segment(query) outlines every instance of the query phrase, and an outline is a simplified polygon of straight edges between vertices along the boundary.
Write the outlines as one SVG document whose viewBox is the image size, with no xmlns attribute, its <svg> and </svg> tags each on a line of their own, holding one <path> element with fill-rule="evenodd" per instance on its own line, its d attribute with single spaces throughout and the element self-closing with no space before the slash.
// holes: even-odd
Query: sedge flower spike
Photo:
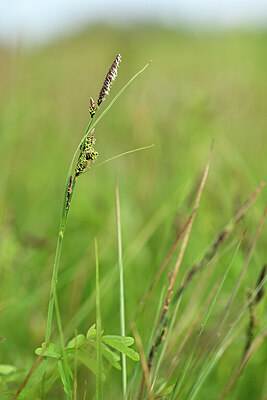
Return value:
<svg viewBox="0 0 267 400">
<path fill-rule="evenodd" d="M 77 177 L 82 173 L 89 167 L 91 163 L 94 163 L 97 158 L 98 154 L 98 153 L 94 148 L 95 143 L 94 132 L 94 128 L 86 138 L 85 140 L 83 149 L 79 157 L 75 170 L 75 177 Z"/>
<path fill-rule="evenodd" d="M 99 95 L 97 102 L 98 106 L 105 100 L 105 95 L 108 95 L 110 91 L 111 84 L 113 83 L 116 78 L 117 74 L 117 70 L 119 63 L 120 61 L 121 63 L 121 56 L 122 55 L 118 54 L 112 64 L 107 74 L 100 92 Z"/>
<path fill-rule="evenodd" d="M 92 119 L 96 111 L 96 106 L 95 102 L 91 96 L 90 99 L 90 103 L 89 112 L 91 116 Z"/>
</svg>

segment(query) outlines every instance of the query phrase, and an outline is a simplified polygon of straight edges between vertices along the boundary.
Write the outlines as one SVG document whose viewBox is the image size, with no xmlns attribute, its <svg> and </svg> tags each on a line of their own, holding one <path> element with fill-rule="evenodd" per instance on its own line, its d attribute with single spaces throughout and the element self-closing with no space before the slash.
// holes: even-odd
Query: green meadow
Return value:
<svg viewBox="0 0 267 400">
<path fill-rule="evenodd" d="M 0 48 L 0 275 L 0 399 L 100 399 L 103 390 L 103 399 L 123 399 L 122 372 L 103 357 L 104 383 L 99 375 L 99 343 L 96 337 L 88 352 L 87 362 L 79 358 L 77 335 L 86 333 L 96 321 L 96 280 L 95 237 L 98 245 L 100 306 L 103 335 L 121 335 L 115 183 L 118 178 L 120 204 L 126 335 L 136 338 L 132 348 L 142 357 L 140 362 L 127 357 L 127 399 L 267 399 L 267 317 L 263 275 L 259 288 L 255 291 L 263 267 L 267 262 L 267 224 L 263 222 L 267 189 L 262 185 L 240 218 L 230 223 L 266 176 L 267 82 L 267 34 L 263 32 L 196 32 L 172 30 L 155 26 L 115 29 L 99 25 L 91 29 L 40 47 L 26 48 L 19 44 L 15 49 Z M 70 208 L 63 244 L 57 283 L 57 294 L 65 345 L 76 336 L 76 344 L 68 364 L 73 374 L 73 392 L 65 391 L 55 357 L 37 358 L 35 351 L 45 340 L 48 303 L 59 224 L 68 168 L 75 150 L 85 133 L 89 120 L 89 97 L 97 98 L 110 65 L 119 52 L 122 56 L 117 78 L 99 109 L 100 114 L 130 78 L 149 62 L 149 66 L 127 88 L 97 125 L 94 133 L 99 160 L 78 177 Z M 186 247 L 168 304 L 166 327 L 157 325 L 168 292 L 170 271 L 174 269 L 184 243 Z M 137 308 L 181 230 L 183 235 L 143 305 Z M 210 167 L 190 233 L 187 222 L 193 210 L 212 144 Z M 54 311 L 51 342 L 61 349 L 57 319 Z M 97 167 L 102 162 L 117 155 L 152 144 L 156 146 L 120 157 Z M 121 352 L 109 347 L 111 358 L 121 364 Z M 179 298 L 175 296 L 191 270 L 191 278 Z M 151 368 L 147 363 L 152 347 L 154 351 Z M 190 269 L 202 261 L 203 265 L 198 271 Z M 218 243 L 218 236 L 227 230 L 227 235 Z M 188 231 L 188 242 L 183 241 Z"/>
</svg>

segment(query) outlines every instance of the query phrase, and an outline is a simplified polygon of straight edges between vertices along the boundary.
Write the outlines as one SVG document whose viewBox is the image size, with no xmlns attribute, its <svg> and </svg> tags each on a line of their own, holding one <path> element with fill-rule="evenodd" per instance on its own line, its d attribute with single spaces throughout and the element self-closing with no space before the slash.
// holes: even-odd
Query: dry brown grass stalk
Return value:
<svg viewBox="0 0 267 400">
<path fill-rule="evenodd" d="M 218 249 L 232 232 L 236 224 L 243 218 L 250 207 L 259 195 L 265 184 L 263 181 L 259 185 L 250 197 L 236 214 L 234 217 L 219 234 L 215 239 L 209 250 L 205 254 L 201 261 L 193 265 L 189 271 L 187 276 L 182 284 L 174 296 L 174 301 L 177 301 L 192 279 L 195 275 L 197 273 L 202 269 L 208 265 L 214 258 L 218 250 Z"/>
<path fill-rule="evenodd" d="M 17 400 L 20 395 L 23 389 L 24 389 L 28 382 L 34 371 L 42 360 L 44 354 L 49 344 L 49 342 L 47 342 L 45 346 L 43 348 L 41 353 L 36 359 L 34 363 L 31 368 L 26 377 L 20 386 L 12 400 Z"/>
<path fill-rule="evenodd" d="M 134 321 L 141 310 L 143 306 L 150 294 L 153 288 L 157 282 L 167 266 L 170 260 L 180 241 L 185 231 L 191 220 L 192 214 L 191 214 L 180 231 L 179 232 L 169 252 L 163 262 L 154 276 L 147 290 L 140 301 L 136 310 L 132 318 L 132 321 Z"/>
<path fill-rule="evenodd" d="M 136 343 L 140 357 L 141 364 L 143 372 L 144 380 L 146 384 L 148 393 L 150 397 L 148 398 L 153 399 L 154 399 L 153 393 L 152 393 L 149 375 L 149 371 L 148 366 L 145 355 L 144 350 L 140 336 L 135 324 L 133 322 L 131 326 Z"/>
</svg>

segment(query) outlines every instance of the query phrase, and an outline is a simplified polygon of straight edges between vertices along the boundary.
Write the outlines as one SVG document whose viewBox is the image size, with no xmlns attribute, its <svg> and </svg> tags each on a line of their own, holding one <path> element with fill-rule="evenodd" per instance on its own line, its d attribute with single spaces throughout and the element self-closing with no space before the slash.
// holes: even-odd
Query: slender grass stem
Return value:
<svg viewBox="0 0 267 400">
<path fill-rule="evenodd" d="M 65 342 L 62 324 L 60 313 L 60 310 L 58 300 L 57 293 L 55 293 L 55 307 L 57 323 L 60 337 L 61 348 L 63 357 L 63 367 L 64 381 L 66 382 L 68 394 L 67 392 L 67 399 L 72 400 L 72 386 L 70 378 L 68 371 L 69 369 L 65 347 Z"/>
<path fill-rule="evenodd" d="M 120 209 L 119 192 L 118 183 L 118 179 L 116 178 L 115 192 L 116 202 L 116 211 L 117 233 L 118 257 L 119 272 L 120 290 L 120 316 L 121 332 L 121 336 L 125 336 L 125 317 L 124 294 L 124 282 L 123 269 L 122 248 L 121 225 Z M 126 399 L 127 387 L 127 373 L 126 358 L 125 354 L 122 354 L 122 375 L 123 395 L 123 399 Z"/>
<path fill-rule="evenodd" d="M 77 344 L 77 330 L 75 330 L 75 348 L 74 365 L 74 371 L 73 388 L 73 400 L 77 400 L 77 355 L 78 351 Z"/>
<path fill-rule="evenodd" d="M 61 319 L 59 305 L 57 295 L 56 293 L 55 298 L 55 307 L 57 322 L 58 328 L 59 330 L 60 340 L 62 351 L 63 357 L 66 359 L 65 343 L 64 336 Z"/>
<path fill-rule="evenodd" d="M 101 314 L 100 301 L 99 278 L 99 269 L 98 246 L 97 241 L 95 238 L 95 251 L 96 273 L 96 323 L 97 321 L 96 328 L 96 339 L 97 359 L 97 363 L 96 386 L 96 400 L 101 400 L 103 395 L 102 392 L 102 363 L 101 340 L 101 334 L 102 336 L 101 329 Z"/>
<path fill-rule="evenodd" d="M 63 239 L 64 235 L 65 227 L 61 227 L 58 237 L 55 260 L 53 271 L 51 287 L 50 292 L 50 296 L 48 310 L 47 320 L 46 333 L 45 340 L 47 343 L 50 339 L 52 327 L 53 312 L 55 300 L 56 290 L 57 278 L 58 274 L 59 264 L 61 253 Z"/>
</svg>

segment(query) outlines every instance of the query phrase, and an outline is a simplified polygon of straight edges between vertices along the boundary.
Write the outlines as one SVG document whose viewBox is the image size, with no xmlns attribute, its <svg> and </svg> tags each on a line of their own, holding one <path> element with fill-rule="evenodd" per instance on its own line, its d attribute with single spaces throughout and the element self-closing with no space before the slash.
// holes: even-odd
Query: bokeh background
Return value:
<svg viewBox="0 0 267 400">
<path fill-rule="evenodd" d="M 0 5 L 0 224 L 0 311 L 0 336 L 7 338 L 1 345 L 0 363 L 14 365 L 21 375 L 7 386 L 9 398 L 34 361 L 34 350 L 43 341 L 52 267 L 66 175 L 71 158 L 87 126 L 89 95 L 96 99 L 107 71 L 115 56 L 120 52 L 123 60 L 110 95 L 103 104 L 103 109 L 129 78 L 151 60 L 150 66 L 127 90 L 97 127 L 95 133 L 100 161 L 125 151 L 155 143 L 154 148 L 115 160 L 80 177 L 74 197 L 66 233 L 59 278 L 59 296 L 65 335 L 70 339 L 76 330 L 84 333 L 95 321 L 94 288 L 95 282 L 93 238 L 97 237 L 99 242 L 102 289 L 102 314 L 105 333 L 119 334 L 119 308 L 114 187 L 117 174 L 120 187 L 125 274 L 127 323 L 133 314 L 139 301 L 182 225 L 189 215 L 212 140 L 215 140 L 211 169 L 182 268 L 180 282 L 186 268 L 202 256 L 214 237 L 231 218 L 266 175 L 267 79 L 267 2 L 242 0 L 216 2 L 211 0 L 110 2 L 102 1 L 65 0 L 40 2 L 27 0 L 1 1 Z M 229 260 L 231 247 L 247 227 L 247 233 L 218 304 L 217 317 L 227 302 L 256 230 L 266 199 L 266 189 L 261 195 L 231 239 L 215 265 L 194 282 L 184 297 L 181 306 L 181 316 L 190 302 L 192 318 L 206 298 L 215 281 L 221 276 Z M 266 342 L 248 366 L 232 398 L 263 399 L 267 391 Z M 215 399 L 238 363 L 246 338 L 246 320 L 239 337 L 202 390 L 201 398 Z M 247 289 L 255 286 L 258 275 L 267 258 L 265 226 L 257 244 L 254 255 L 237 297 L 236 308 L 245 302 Z M 167 272 L 159 284 L 137 325 L 145 345 L 149 335 L 161 287 L 167 284 Z M 120 374 L 112 371 L 107 382 L 107 398 L 119 398 Z M 259 329 L 266 325 L 264 301 L 259 309 Z M 64 398 L 59 384 L 51 398 Z M 90 399 L 94 392 L 93 382 L 87 392 Z M 129 374 L 134 365 L 129 362 Z"/>
</svg>

